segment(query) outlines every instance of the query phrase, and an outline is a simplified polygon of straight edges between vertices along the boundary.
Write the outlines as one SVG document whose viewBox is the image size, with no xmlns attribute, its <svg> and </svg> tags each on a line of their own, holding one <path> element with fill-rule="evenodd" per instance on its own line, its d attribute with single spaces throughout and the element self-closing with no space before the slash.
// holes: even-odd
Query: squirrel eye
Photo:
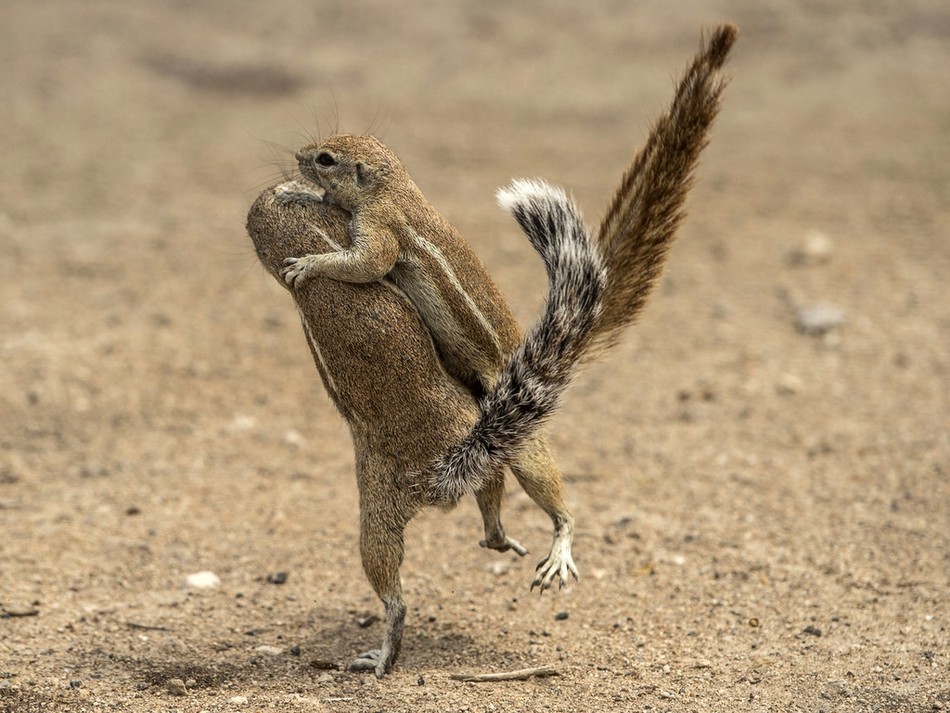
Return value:
<svg viewBox="0 0 950 713">
<path fill-rule="evenodd" d="M 328 167 L 336 165 L 336 161 L 329 153 L 323 152 L 318 155 L 316 160 L 319 165 L 323 166 Z"/>
</svg>

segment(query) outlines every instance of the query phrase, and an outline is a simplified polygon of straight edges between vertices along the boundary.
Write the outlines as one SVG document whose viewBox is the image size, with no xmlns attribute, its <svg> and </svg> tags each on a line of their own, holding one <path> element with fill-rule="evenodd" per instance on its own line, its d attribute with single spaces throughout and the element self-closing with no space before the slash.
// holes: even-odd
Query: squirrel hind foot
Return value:
<svg viewBox="0 0 950 713">
<path fill-rule="evenodd" d="M 571 576 L 578 582 L 579 574 L 571 553 L 570 545 L 556 542 L 552 548 L 548 556 L 537 565 L 536 575 L 530 586 L 531 591 L 538 586 L 540 595 L 552 586 L 556 577 L 559 581 L 559 589 L 564 587 L 568 583 Z"/>
</svg>

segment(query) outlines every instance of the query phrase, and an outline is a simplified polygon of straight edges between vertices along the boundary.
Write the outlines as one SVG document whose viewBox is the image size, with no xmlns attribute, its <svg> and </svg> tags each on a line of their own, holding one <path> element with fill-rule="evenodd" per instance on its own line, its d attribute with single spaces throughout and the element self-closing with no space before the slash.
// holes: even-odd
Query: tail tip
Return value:
<svg viewBox="0 0 950 713">
<path fill-rule="evenodd" d="M 706 52 L 712 65 L 717 68 L 723 65 L 727 56 L 738 37 L 739 31 L 736 25 L 730 23 L 726 23 L 716 27 L 711 34 Z"/>
<path fill-rule="evenodd" d="M 500 207 L 507 212 L 513 213 L 521 207 L 534 203 L 555 201 L 553 202 L 564 203 L 568 198 L 562 189 L 554 186 L 541 179 L 514 179 L 508 186 L 498 189 L 496 193 L 496 199 Z"/>
</svg>

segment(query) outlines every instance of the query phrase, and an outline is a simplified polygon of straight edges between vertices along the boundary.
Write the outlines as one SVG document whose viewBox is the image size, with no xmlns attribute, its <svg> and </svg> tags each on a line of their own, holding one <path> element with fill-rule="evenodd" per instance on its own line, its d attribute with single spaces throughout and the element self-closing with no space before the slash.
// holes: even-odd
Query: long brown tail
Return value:
<svg viewBox="0 0 950 713">
<path fill-rule="evenodd" d="M 695 57 L 680 82 L 669 111 L 657 120 L 647 140 L 625 173 L 599 229 L 598 241 L 607 271 L 607 283 L 601 315 L 595 327 L 595 352 L 615 344 L 623 330 L 637 318 L 662 270 L 668 250 L 685 215 L 684 206 L 701 150 L 707 145 L 710 128 L 717 114 L 726 80 L 717 75 L 737 37 L 738 29 L 727 23 L 716 28 Z"/>
</svg>

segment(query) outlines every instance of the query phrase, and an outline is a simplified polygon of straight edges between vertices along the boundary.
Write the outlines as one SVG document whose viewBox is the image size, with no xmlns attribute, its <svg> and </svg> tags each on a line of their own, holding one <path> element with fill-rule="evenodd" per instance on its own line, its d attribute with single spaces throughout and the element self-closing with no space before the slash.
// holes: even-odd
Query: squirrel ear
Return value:
<svg viewBox="0 0 950 713">
<path fill-rule="evenodd" d="M 356 162 L 356 174 L 357 184 L 362 187 L 365 186 L 369 179 L 368 173 L 365 166 L 360 162 Z"/>
</svg>

